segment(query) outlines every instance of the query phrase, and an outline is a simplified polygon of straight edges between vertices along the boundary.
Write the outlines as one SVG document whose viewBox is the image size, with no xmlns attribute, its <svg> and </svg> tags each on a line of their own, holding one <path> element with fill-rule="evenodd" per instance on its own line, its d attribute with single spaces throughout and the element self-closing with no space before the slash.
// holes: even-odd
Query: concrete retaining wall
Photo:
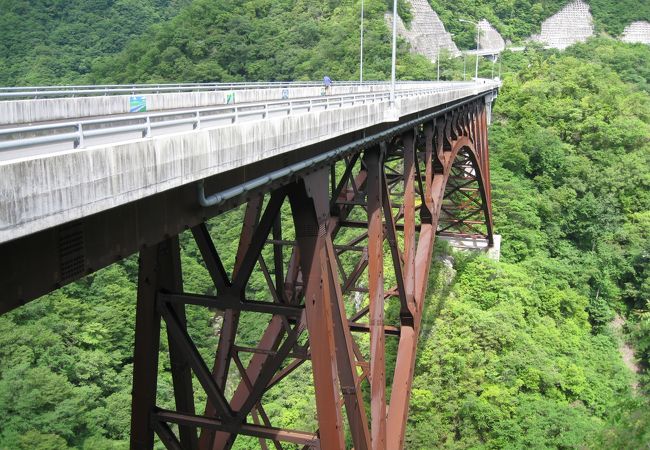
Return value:
<svg viewBox="0 0 650 450">
<path fill-rule="evenodd" d="M 626 27 L 622 36 L 621 37 L 621 41 L 629 43 L 641 43 L 645 44 L 650 45 L 650 22 L 644 21 L 637 21 L 632 23 Z"/>
<path fill-rule="evenodd" d="M 542 43 L 547 47 L 563 50 L 576 43 L 585 41 L 590 37 L 594 35 L 594 27 L 589 5 L 581 0 L 575 0 L 565 6 L 561 11 L 549 18 L 543 23 L 540 35 L 533 35 L 531 39 Z"/>
<path fill-rule="evenodd" d="M 406 27 L 404 23 L 400 17 L 397 18 L 398 33 L 408 41 L 411 46 L 411 51 L 423 55 L 432 61 L 436 61 L 440 52 L 446 51 L 453 56 L 459 56 L 460 53 L 452 38 L 451 34 L 447 32 L 442 22 L 427 0 L 408 0 L 411 5 L 412 17 L 410 29 Z M 392 29 L 392 14 L 385 14 L 385 20 Z"/>
<path fill-rule="evenodd" d="M 388 102 L 382 102 L 279 118 L 137 140 L 0 163 L 0 243 L 74 220 L 163 191 L 277 155 L 383 122 Z M 496 84 L 491 83 L 435 94 L 398 99 L 402 116 L 445 104 L 495 88 Z"/>
<path fill-rule="evenodd" d="M 506 45 L 504 40 L 498 31 L 486 19 L 482 19 L 478 24 L 480 31 L 480 37 L 479 48 L 482 50 L 489 50 L 498 53 L 503 52 Z"/>
</svg>

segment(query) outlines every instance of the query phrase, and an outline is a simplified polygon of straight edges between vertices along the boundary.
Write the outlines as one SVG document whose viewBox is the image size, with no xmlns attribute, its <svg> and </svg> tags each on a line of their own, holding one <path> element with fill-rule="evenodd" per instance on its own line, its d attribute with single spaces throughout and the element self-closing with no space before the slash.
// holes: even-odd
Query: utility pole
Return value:
<svg viewBox="0 0 650 450">
<path fill-rule="evenodd" d="M 396 73 L 396 51 L 397 29 L 397 0 L 394 0 L 393 9 L 393 19 L 392 54 L 391 77 L 391 83 L 390 102 L 392 108 L 395 103 L 395 95 Z"/>
<path fill-rule="evenodd" d="M 361 0 L 361 11 L 360 34 L 360 83 L 363 83 L 363 69 L 364 35 L 364 0 Z"/>
<path fill-rule="evenodd" d="M 480 41 L 480 29 L 478 25 L 478 23 L 476 23 L 477 33 L 477 45 L 476 52 L 477 50 L 476 59 L 475 80 L 478 80 L 479 59 Z"/>
<path fill-rule="evenodd" d="M 466 79 L 466 55 L 467 54 L 463 53 L 463 81 L 467 80 Z"/>
<path fill-rule="evenodd" d="M 475 79 L 476 81 L 478 78 L 479 59 L 480 37 L 480 31 L 479 24 L 476 22 L 471 21 L 466 19 L 459 19 L 460 22 L 475 24 L 477 31 L 477 36 L 476 57 Z"/>
</svg>

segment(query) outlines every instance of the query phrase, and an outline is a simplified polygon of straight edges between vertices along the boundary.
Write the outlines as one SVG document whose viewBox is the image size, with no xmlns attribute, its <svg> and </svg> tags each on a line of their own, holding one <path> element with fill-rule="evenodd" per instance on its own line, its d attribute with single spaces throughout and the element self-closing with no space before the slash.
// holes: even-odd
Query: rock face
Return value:
<svg viewBox="0 0 650 450">
<path fill-rule="evenodd" d="M 497 52 L 502 52 L 505 48 L 506 45 L 504 40 L 497 30 L 486 19 L 482 19 L 478 24 L 480 31 L 480 39 L 479 48 L 482 50 L 489 50 Z"/>
<path fill-rule="evenodd" d="M 650 23 L 645 21 L 638 21 L 632 23 L 626 27 L 621 37 L 622 42 L 635 43 L 641 43 L 650 45 Z"/>
<path fill-rule="evenodd" d="M 542 25 L 541 34 L 532 36 L 531 39 L 542 43 L 547 47 L 560 49 L 562 50 L 576 43 L 585 41 L 594 34 L 593 19 L 588 4 L 581 0 L 577 0 L 570 3 L 559 12 L 545 21 Z"/>
<path fill-rule="evenodd" d="M 409 43 L 413 52 L 423 55 L 432 61 L 436 61 L 438 53 L 445 50 L 454 56 L 460 55 L 460 52 L 435 11 L 433 11 L 427 0 L 409 0 L 413 17 L 410 25 L 410 31 L 399 17 L 397 23 L 399 35 L 405 38 Z M 388 23 L 392 26 L 392 15 L 387 14 L 386 19 Z"/>
</svg>

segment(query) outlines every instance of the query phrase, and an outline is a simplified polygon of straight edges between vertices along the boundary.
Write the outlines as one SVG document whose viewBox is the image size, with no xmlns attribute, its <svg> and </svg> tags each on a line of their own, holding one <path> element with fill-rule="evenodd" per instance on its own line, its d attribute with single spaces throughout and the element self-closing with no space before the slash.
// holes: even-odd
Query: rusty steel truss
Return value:
<svg viewBox="0 0 650 450">
<path fill-rule="evenodd" d="M 190 229 L 215 288 L 216 296 L 194 295 L 183 290 L 178 235 L 140 251 L 134 374 L 131 447 L 137 449 L 152 449 L 155 434 L 170 449 L 229 449 L 240 435 L 257 438 L 260 448 L 393 449 L 403 448 L 419 336 L 435 236 L 445 234 L 493 239 L 487 137 L 487 107 L 482 96 L 438 114 L 422 118 L 375 141 L 320 164 L 305 165 L 304 171 L 287 175 L 283 182 L 263 192 L 252 192 L 242 209 L 243 223 L 235 257 L 218 252 L 209 230 L 219 225 L 202 223 Z M 297 370 L 308 370 L 312 373 L 315 409 L 315 430 L 299 431 L 273 427 L 273 419 L 265 409 L 265 395 L 282 383 L 290 383 Z M 188 304 L 213 309 L 222 323 L 214 359 L 206 362 L 188 333 L 186 311 Z M 160 409 L 156 403 L 161 323 L 167 335 L 176 410 Z M 255 313 L 266 329 L 254 346 L 239 339 L 243 316 Z M 256 272 L 265 279 L 266 296 L 251 298 L 248 283 Z M 195 405 L 193 381 L 202 387 L 208 402 L 198 410 Z M 225 259 L 236 261 L 226 268 Z"/>
</svg>

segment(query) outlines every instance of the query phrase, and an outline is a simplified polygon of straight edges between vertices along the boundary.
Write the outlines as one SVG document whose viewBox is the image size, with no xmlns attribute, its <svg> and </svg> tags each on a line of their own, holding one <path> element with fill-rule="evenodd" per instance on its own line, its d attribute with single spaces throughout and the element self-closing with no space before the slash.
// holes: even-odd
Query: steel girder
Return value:
<svg viewBox="0 0 650 450">
<path fill-rule="evenodd" d="M 177 236 L 141 251 L 136 330 L 131 448 L 152 449 L 155 432 L 168 449 L 229 449 L 240 434 L 257 438 L 261 448 L 316 448 L 395 449 L 403 447 L 418 339 L 436 233 L 478 236 L 492 240 L 486 108 L 482 98 L 417 125 L 382 142 L 290 180 L 266 195 L 253 195 L 246 205 L 234 267 L 226 268 L 205 223 L 195 226 L 191 230 L 216 290 L 215 297 L 184 293 Z M 291 383 L 291 375 L 306 365 L 311 367 L 315 395 L 316 429 L 305 432 L 274 427 L 264 408 L 265 395 L 281 383 Z M 198 305 L 223 312 L 218 345 L 211 368 L 199 353 L 187 331 L 185 305 Z M 167 329 L 176 411 L 163 410 L 156 406 L 156 387 L 161 320 Z M 266 314 L 265 330 L 254 345 L 238 341 L 243 314 Z M 250 300 L 248 283 L 256 270 L 266 281 L 266 301 Z M 201 416 L 196 412 L 191 381 L 195 377 L 208 398 Z M 387 355 L 387 341 L 392 339 L 395 355 Z"/>
</svg>

